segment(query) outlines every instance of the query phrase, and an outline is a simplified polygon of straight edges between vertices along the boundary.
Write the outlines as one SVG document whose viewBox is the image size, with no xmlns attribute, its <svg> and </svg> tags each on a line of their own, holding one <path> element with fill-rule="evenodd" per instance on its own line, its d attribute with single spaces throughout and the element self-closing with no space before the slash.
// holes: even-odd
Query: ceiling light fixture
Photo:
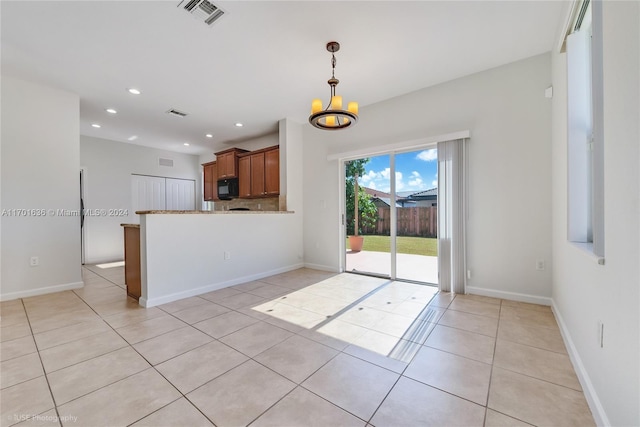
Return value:
<svg viewBox="0 0 640 427">
<path fill-rule="evenodd" d="M 134 136 L 129 136 L 131 137 L 127 138 L 127 140 L 132 141 L 136 140 L 139 137 L 136 135 L 132 135 Z"/>
<path fill-rule="evenodd" d="M 184 146 L 190 146 L 190 144 L 188 143 L 183 143 Z"/>
<path fill-rule="evenodd" d="M 322 101 L 319 99 L 313 99 L 311 114 L 309 117 L 310 124 L 317 128 L 327 130 L 337 130 L 346 128 L 356 123 L 358 119 L 358 102 L 349 102 L 346 110 L 342 110 L 342 97 L 335 94 L 339 80 L 335 78 L 335 67 L 336 63 L 335 52 L 339 51 L 340 47 L 338 42 L 333 41 L 326 44 L 326 50 L 332 53 L 332 77 L 328 80 L 331 90 L 331 97 L 326 109 L 322 110 Z"/>
<path fill-rule="evenodd" d="M 129 87 L 128 92 L 135 95 L 140 95 L 141 93 L 141 91 L 135 88 L 130 88 Z"/>
<path fill-rule="evenodd" d="M 243 127 L 243 124 L 239 122 L 238 122 L 234 124 L 236 125 L 234 126 L 239 127 Z"/>
<path fill-rule="evenodd" d="M 111 114 L 116 114 L 117 112 L 118 111 L 112 108 L 107 108 L 105 111 Z"/>
<path fill-rule="evenodd" d="M 101 128 L 101 125 L 96 123 L 94 123 L 90 125 L 93 127 L 96 128 Z"/>
<path fill-rule="evenodd" d="M 211 134 L 206 134 L 205 136 L 208 138 L 212 138 L 214 136 Z"/>
</svg>

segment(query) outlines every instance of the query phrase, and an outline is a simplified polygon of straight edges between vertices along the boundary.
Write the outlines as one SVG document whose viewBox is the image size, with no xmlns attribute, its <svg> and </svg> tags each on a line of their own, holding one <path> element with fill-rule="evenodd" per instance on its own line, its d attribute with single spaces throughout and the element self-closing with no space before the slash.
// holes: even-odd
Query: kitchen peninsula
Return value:
<svg viewBox="0 0 640 427">
<path fill-rule="evenodd" d="M 261 197 L 241 198 L 224 201 L 216 200 L 215 191 L 210 191 L 214 202 L 214 211 L 139 211 L 140 261 L 140 306 L 151 307 L 202 294 L 241 283 L 296 269 L 304 266 L 303 240 L 303 165 L 301 135 L 302 129 L 300 124 L 282 118 L 279 125 L 277 144 L 266 144 L 264 150 L 252 145 L 253 154 L 265 153 L 265 166 L 267 162 L 267 153 L 278 153 L 278 194 L 266 194 Z M 203 180 L 203 195 L 206 200 L 206 189 L 212 190 L 213 181 Z M 250 210 L 231 210 L 238 208 L 249 208 Z"/>
<path fill-rule="evenodd" d="M 140 218 L 140 278 L 141 286 L 140 305 L 150 307 L 201 294 L 237 284 L 292 270 L 303 266 L 302 229 L 302 216 L 293 211 L 138 211 Z"/>
</svg>

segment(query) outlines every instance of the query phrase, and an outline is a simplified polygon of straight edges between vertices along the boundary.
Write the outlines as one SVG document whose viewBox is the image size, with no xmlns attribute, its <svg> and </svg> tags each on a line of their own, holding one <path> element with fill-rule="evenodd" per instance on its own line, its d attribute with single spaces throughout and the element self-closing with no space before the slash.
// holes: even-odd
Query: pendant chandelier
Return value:
<svg viewBox="0 0 640 427">
<path fill-rule="evenodd" d="M 311 113 L 308 121 L 316 128 L 327 130 L 335 130 L 344 129 L 351 126 L 357 122 L 358 118 L 358 102 L 349 102 L 346 110 L 342 109 L 342 97 L 336 94 L 336 87 L 340 81 L 335 78 L 335 71 L 336 59 L 334 54 L 341 48 L 338 42 L 333 41 L 326 44 L 326 50 L 332 53 L 332 76 L 328 81 L 331 91 L 331 97 L 326 109 L 322 109 L 322 101 L 319 99 L 313 99 Z"/>
</svg>

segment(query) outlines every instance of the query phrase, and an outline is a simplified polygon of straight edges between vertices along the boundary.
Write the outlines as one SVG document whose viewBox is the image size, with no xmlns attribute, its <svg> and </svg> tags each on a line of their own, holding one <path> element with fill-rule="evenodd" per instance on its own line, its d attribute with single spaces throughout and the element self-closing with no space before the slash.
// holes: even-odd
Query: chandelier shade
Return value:
<svg viewBox="0 0 640 427">
<path fill-rule="evenodd" d="M 310 124 L 317 128 L 325 130 L 337 130 L 344 129 L 353 125 L 358 121 L 358 102 L 348 102 L 347 109 L 343 109 L 343 103 L 342 96 L 336 95 L 336 87 L 340 81 L 335 78 L 335 68 L 336 62 L 335 53 L 339 50 L 340 46 L 338 42 L 333 41 L 328 43 L 326 47 L 328 51 L 332 53 L 332 76 L 328 81 L 330 88 L 330 99 L 325 110 L 323 107 L 322 102 L 319 98 L 312 101 L 311 115 L 309 117 Z"/>
</svg>

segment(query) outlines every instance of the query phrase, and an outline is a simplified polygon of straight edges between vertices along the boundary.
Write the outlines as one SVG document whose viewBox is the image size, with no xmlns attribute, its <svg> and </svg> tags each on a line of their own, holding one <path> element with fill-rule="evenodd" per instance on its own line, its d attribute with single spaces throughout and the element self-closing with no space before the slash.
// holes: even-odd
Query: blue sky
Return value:
<svg viewBox="0 0 640 427">
<path fill-rule="evenodd" d="M 437 149 L 429 149 L 395 155 L 396 172 L 396 192 L 413 191 L 420 191 L 437 187 Z M 365 165 L 366 173 L 359 181 L 360 185 L 386 192 L 389 192 L 390 186 L 390 164 L 389 155 L 383 155 L 383 156 L 371 157 L 369 162 Z"/>
</svg>

